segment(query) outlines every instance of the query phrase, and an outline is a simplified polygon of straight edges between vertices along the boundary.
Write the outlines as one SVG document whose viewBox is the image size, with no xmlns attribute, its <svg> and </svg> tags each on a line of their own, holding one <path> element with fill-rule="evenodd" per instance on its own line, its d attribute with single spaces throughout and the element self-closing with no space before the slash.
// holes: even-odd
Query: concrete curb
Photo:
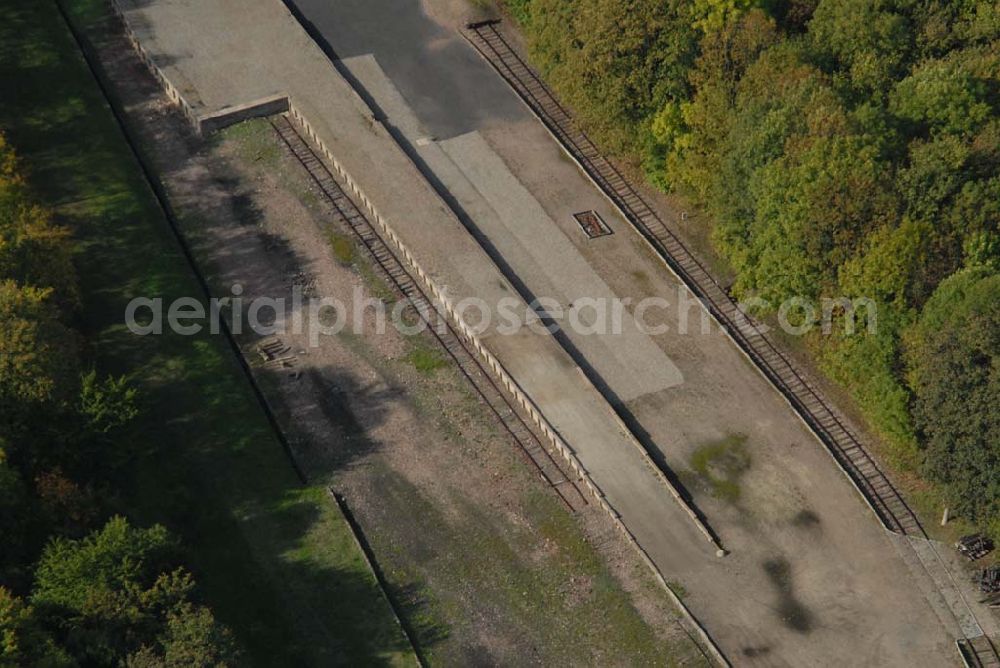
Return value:
<svg viewBox="0 0 1000 668">
<path fill-rule="evenodd" d="M 327 493 L 337 506 L 350 530 L 353 541 L 362 555 L 367 568 L 379 586 L 379 591 L 392 611 L 394 619 L 400 630 L 406 637 L 413 649 L 417 665 L 423 668 L 428 665 L 418 650 L 418 645 L 415 641 L 415 632 L 404 621 L 399 612 L 399 604 L 390 593 L 388 585 L 376 560 L 375 555 L 354 515 L 343 496 L 335 491 L 332 487 L 327 487 Z"/>
</svg>

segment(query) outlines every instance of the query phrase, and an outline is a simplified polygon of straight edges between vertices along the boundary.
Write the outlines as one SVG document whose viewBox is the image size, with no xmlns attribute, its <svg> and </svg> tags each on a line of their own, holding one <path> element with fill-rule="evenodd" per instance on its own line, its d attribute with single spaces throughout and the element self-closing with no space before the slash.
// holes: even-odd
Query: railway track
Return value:
<svg viewBox="0 0 1000 668">
<path fill-rule="evenodd" d="M 545 483 L 549 485 L 571 511 L 576 512 L 588 505 L 587 498 L 574 479 L 566 473 L 530 426 L 530 420 L 505 393 L 478 360 L 471 345 L 453 329 L 397 255 L 376 231 L 367 218 L 347 195 L 333 175 L 286 115 L 271 118 L 271 124 L 291 154 L 300 163 L 331 206 L 337 218 L 346 225 L 375 262 L 377 268 L 399 294 L 409 302 L 409 306 L 424 322 L 428 329 L 502 425 L 517 446 L 519 452 Z"/>
<path fill-rule="evenodd" d="M 613 163 L 609 161 L 583 131 L 541 78 L 515 51 L 497 28 L 498 20 L 467 24 L 464 36 L 522 100 L 569 155 L 693 293 L 821 441 L 887 530 L 906 536 L 918 562 L 935 584 L 963 636 L 957 643 L 967 666 L 1000 668 L 1000 654 L 983 631 L 918 518 L 883 470 L 821 393 L 767 337 L 751 317 L 742 310 Z"/>
<path fill-rule="evenodd" d="M 959 640 L 957 644 L 965 665 L 970 668 L 1000 668 L 1000 658 L 991 640 L 985 636 L 979 636 L 974 638 Z"/>
<path fill-rule="evenodd" d="M 569 112 L 558 101 L 551 90 L 514 50 L 498 30 L 496 21 L 468 24 L 464 36 L 521 98 L 580 167 L 621 212 L 703 304 L 743 351 L 782 394 L 821 440 L 887 529 L 906 535 L 927 538 L 923 527 L 902 496 L 845 422 L 788 358 L 763 333 L 751 317 L 743 312 L 679 238 L 673 233 L 637 190 L 578 127 Z"/>
</svg>

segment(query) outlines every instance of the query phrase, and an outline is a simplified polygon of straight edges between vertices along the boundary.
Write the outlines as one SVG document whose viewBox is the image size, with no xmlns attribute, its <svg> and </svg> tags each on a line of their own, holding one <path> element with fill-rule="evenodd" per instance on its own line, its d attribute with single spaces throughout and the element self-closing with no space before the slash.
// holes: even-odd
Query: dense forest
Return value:
<svg viewBox="0 0 1000 668">
<path fill-rule="evenodd" d="M 160 526 L 137 528 L 120 516 L 118 486 L 128 478 L 136 435 L 129 431 L 142 401 L 122 378 L 102 377 L 88 367 L 85 339 L 74 325 L 81 304 L 72 258 L 74 248 L 66 230 L 53 223 L 50 213 L 35 203 L 13 151 L 0 134 L 0 334 L 0 666 L 128 665 L 136 667 L 225 665 L 237 656 L 229 632 L 216 622 L 210 610 L 196 602 L 192 576 L 179 564 L 179 544 Z"/>
<path fill-rule="evenodd" d="M 760 297 L 775 305 L 792 296 L 870 298 L 879 305 L 876 329 L 812 337 L 807 342 L 824 372 L 848 390 L 886 445 L 883 455 L 934 483 L 934 497 L 1000 538 L 1000 96 L 1000 6 L 989 0 L 901 0 L 507 0 L 507 6 L 526 32 L 532 60 L 600 143 L 624 159 L 642 167 L 653 184 L 693 201 L 703 209 L 715 251 L 734 269 L 736 298 Z"/>
</svg>

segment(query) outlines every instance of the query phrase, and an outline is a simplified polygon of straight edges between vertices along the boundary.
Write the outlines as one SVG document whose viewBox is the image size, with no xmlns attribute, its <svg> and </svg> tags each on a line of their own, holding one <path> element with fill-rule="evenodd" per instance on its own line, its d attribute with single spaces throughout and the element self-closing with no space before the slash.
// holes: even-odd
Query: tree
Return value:
<svg viewBox="0 0 1000 668">
<path fill-rule="evenodd" d="M 736 20 L 741 14 L 755 4 L 754 0 L 692 0 L 691 5 L 692 25 L 705 33 L 721 30 L 726 24 Z"/>
<path fill-rule="evenodd" d="M 117 472 L 132 454 L 125 446 L 131 442 L 126 437 L 128 427 L 138 415 L 138 395 L 136 389 L 129 385 L 124 377 L 99 377 L 93 370 L 81 376 L 80 391 L 76 411 L 79 424 L 74 430 L 78 455 L 75 459 L 94 477 Z"/>
<path fill-rule="evenodd" d="M 817 297 L 835 283 L 837 268 L 855 254 L 871 230 L 894 223 L 896 205 L 886 178 L 887 170 L 862 137 L 832 135 L 789 142 L 785 155 L 757 172 L 750 187 L 755 208 L 755 217 L 748 242 L 748 264 L 744 268 L 736 285 L 738 293 L 754 292 L 776 303 L 794 296 Z"/>
<path fill-rule="evenodd" d="M 953 507 L 974 521 L 985 523 L 1000 517 L 1000 275 L 981 268 L 962 270 L 941 283 L 924 308 L 919 320 L 906 334 L 907 380 L 914 397 L 912 410 L 921 438 L 924 455 L 924 471 L 933 479 L 944 484 Z"/>
<path fill-rule="evenodd" d="M 68 229 L 53 224 L 49 212 L 33 203 L 25 183 L 18 170 L 18 162 L 12 149 L 0 132 L 0 280 L 7 279 L 40 288 L 52 288 L 57 301 L 71 307 L 78 303 L 79 296 L 72 261 Z"/>
<path fill-rule="evenodd" d="M 80 535 L 90 528 L 97 517 L 101 506 L 98 495 L 90 485 L 82 485 L 67 477 L 59 467 L 40 472 L 35 478 L 34 485 L 41 513 L 50 529 L 64 535 Z"/>
<path fill-rule="evenodd" d="M 532 55 L 559 94 L 572 106 L 597 139 L 617 151 L 639 152 L 648 138 L 651 119 L 668 101 L 686 99 L 689 93 L 687 74 L 696 52 L 697 36 L 685 4 L 679 0 L 638 0 L 624 4 L 617 0 L 532 0 L 530 43 Z"/>
<path fill-rule="evenodd" d="M 877 330 L 872 333 L 860 328 L 852 335 L 845 334 L 843 329 L 836 328 L 831 336 L 813 340 L 823 370 L 849 391 L 851 395 L 864 412 L 874 431 L 882 437 L 888 447 L 884 453 L 893 464 L 912 469 L 918 467 L 921 459 L 916 447 L 916 437 L 910 409 L 911 396 L 906 385 L 897 372 L 900 365 L 899 332 L 910 320 L 909 312 L 899 312 L 891 304 L 878 304 Z"/>
<path fill-rule="evenodd" d="M 95 591 L 122 592 L 139 583 L 152 584 L 168 562 L 175 543 L 160 524 L 147 529 L 132 527 L 123 517 L 114 517 L 101 529 L 80 540 L 55 539 L 46 547 L 36 571 L 36 584 L 32 601 L 38 605 L 51 605 L 70 610 L 84 610 L 91 600 Z"/>
<path fill-rule="evenodd" d="M 138 415 L 136 390 L 130 386 L 124 377 L 111 377 L 99 378 L 94 370 L 82 375 L 80 387 L 79 412 L 85 421 L 85 429 L 94 434 L 109 435 L 127 425 Z"/>
<path fill-rule="evenodd" d="M 912 282 L 908 292 L 909 302 L 915 306 L 922 305 L 941 281 L 956 271 L 962 264 L 963 248 L 968 238 L 995 230 L 1000 218 L 1000 179 L 996 175 L 996 169 L 1000 164 L 993 153 L 998 146 L 990 128 L 985 128 L 970 140 L 950 134 L 940 134 L 930 139 L 915 139 L 910 143 L 908 163 L 899 173 L 897 184 L 905 210 L 905 216 L 924 231 L 924 253 L 911 266 Z"/>
<path fill-rule="evenodd" d="M 72 262 L 67 230 L 53 225 L 46 211 L 37 206 L 21 202 L 5 204 L 0 197 L 0 279 L 13 279 L 21 284 L 53 289 L 54 297 L 70 306 L 75 306 L 79 299 L 76 283 L 76 277 Z"/>
<path fill-rule="evenodd" d="M 60 322 L 59 312 L 50 300 L 52 290 L 19 285 L 12 280 L 0 281 L 0 322 L 4 323 L 0 331 L 0 414 L 9 425 L 33 409 L 66 401 L 75 393 L 77 381 L 77 356 L 75 335 Z"/>
<path fill-rule="evenodd" d="M 993 111 L 988 100 L 990 89 L 987 82 L 975 76 L 958 57 L 945 60 L 935 60 L 922 64 L 909 76 L 898 83 L 890 94 L 890 107 L 894 114 L 913 126 L 912 133 L 925 135 L 935 132 L 957 135 L 970 135 L 989 119 Z"/>
<path fill-rule="evenodd" d="M 41 668 L 57 668 L 76 664 L 65 651 L 58 647 L 52 638 L 40 625 L 35 615 L 35 609 L 0 585 L 0 667 L 11 668 L 26 666 L 33 666 Z"/>
<path fill-rule="evenodd" d="M 970 269 L 982 270 L 1000 273 L 1000 234 L 996 231 L 978 231 L 968 236 L 963 247 L 966 259 L 966 264 Z"/>
<path fill-rule="evenodd" d="M 891 308 L 900 313 L 909 313 L 912 305 L 924 301 L 916 296 L 922 294 L 926 284 L 925 269 L 930 263 L 929 257 L 933 232 L 929 224 L 904 218 L 898 226 L 887 225 L 880 227 L 867 236 L 859 253 L 850 258 L 838 268 L 838 281 L 841 294 L 875 300 L 881 306 Z"/>
<path fill-rule="evenodd" d="M 181 665 L 188 659 L 207 662 L 200 665 L 221 665 L 235 654 L 228 631 L 216 623 L 209 612 L 189 601 L 195 585 L 193 579 L 185 570 L 171 566 L 176 544 L 163 527 L 158 525 L 145 529 L 133 527 L 122 517 L 114 517 L 102 528 L 79 540 L 55 538 L 46 547 L 38 564 L 31 601 L 47 624 L 58 631 L 65 647 L 82 662 L 108 665 L 134 659 L 135 665 L 155 665 L 138 663 L 159 655 L 167 665 Z"/>
<path fill-rule="evenodd" d="M 651 148 L 657 154 L 646 162 L 658 166 L 653 176 L 665 187 L 691 190 L 700 198 L 706 198 L 724 153 L 723 144 L 730 138 L 730 129 L 737 118 L 734 107 L 741 79 L 763 51 L 775 43 L 777 36 L 775 23 L 760 10 L 752 10 L 719 30 L 707 33 L 700 42 L 701 52 L 688 78 L 695 92 L 691 100 L 669 100 L 652 119 L 651 130 L 655 142 Z"/>
<path fill-rule="evenodd" d="M 821 0 L 812 14 L 808 32 L 812 58 L 827 72 L 842 72 L 846 75 L 847 91 L 859 99 L 874 96 L 881 99 L 892 83 L 903 75 L 913 56 L 913 29 L 906 2 L 859 0 Z"/>
<path fill-rule="evenodd" d="M 0 439 L 0 536 L 2 536 L 3 548 L 0 552 L 0 582 L 9 583 L 19 576 L 22 566 L 25 561 L 29 506 L 26 489 L 17 471 L 10 466 Z"/>
<path fill-rule="evenodd" d="M 130 668 L 208 668 L 236 665 L 240 654 L 235 646 L 230 633 L 216 622 L 210 610 L 204 607 L 184 603 L 168 614 L 166 631 L 160 635 L 156 646 L 145 645 L 127 658 L 126 665 Z"/>
<path fill-rule="evenodd" d="M 165 529 L 159 525 L 146 529 L 133 528 L 121 517 L 110 519 L 104 528 L 78 540 L 55 538 L 46 547 L 36 569 L 36 581 L 31 600 L 50 625 L 59 631 L 72 654 L 86 661 L 106 665 L 114 663 L 155 635 L 155 621 L 144 601 L 144 592 L 154 584 L 158 574 L 167 566 L 167 557 L 173 545 Z"/>
</svg>

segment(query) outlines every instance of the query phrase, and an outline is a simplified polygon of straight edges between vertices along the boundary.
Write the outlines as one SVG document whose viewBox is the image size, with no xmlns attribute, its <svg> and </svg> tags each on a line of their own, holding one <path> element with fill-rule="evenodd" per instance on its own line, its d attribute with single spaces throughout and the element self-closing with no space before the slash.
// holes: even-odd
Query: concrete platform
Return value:
<svg viewBox="0 0 1000 668">
<path fill-rule="evenodd" d="M 474 296 L 493 302 L 503 297 L 519 299 L 512 277 L 533 293 L 569 303 L 584 295 L 633 296 L 670 293 L 676 286 L 598 194 L 560 154 L 556 146 L 458 36 L 433 21 L 414 0 L 350 0 L 301 3 L 341 55 L 362 56 L 345 61 L 453 203 L 466 211 L 482 241 L 503 258 L 508 275 L 498 268 L 324 56 L 276 0 L 137 0 L 125 4 L 127 17 L 145 48 L 198 114 L 207 115 L 278 94 L 286 93 L 431 277 L 453 297 Z M 724 337 L 646 336 L 630 328 L 626 340 L 572 338 L 570 343 L 611 389 L 676 471 L 685 471 L 689 455 L 703 442 L 738 431 L 746 434 L 754 457 L 743 506 L 730 507 L 703 495 L 699 499 L 735 553 L 721 561 L 651 470 L 602 397 L 583 377 L 572 356 L 552 338 L 526 329 L 511 337 L 486 332 L 481 339 L 572 447 L 628 527 L 664 574 L 686 586 L 688 603 L 735 662 L 765 665 L 947 665 L 957 658 L 947 632 L 927 604 L 892 545 L 815 440 Z M 617 233 L 592 242 L 583 240 L 570 214 L 589 207 L 599 211 Z M 672 310 L 661 317 L 676 325 L 682 315 Z M 390 61 L 389 79 L 378 66 L 384 56 Z M 377 47 L 374 59 L 361 50 L 369 42 Z"/>
<path fill-rule="evenodd" d="M 377 62 L 371 55 L 353 57 L 341 63 L 361 85 L 389 124 L 402 136 L 429 172 L 433 174 L 464 215 L 480 242 L 491 250 L 494 261 L 506 267 L 507 279 L 519 282 L 518 290 L 526 300 L 545 299 L 555 305 L 543 310 L 570 335 L 578 364 L 597 359 L 602 384 L 612 387 L 621 403 L 683 384 L 683 375 L 653 339 L 641 331 L 631 312 L 623 306 L 622 317 L 612 324 L 618 329 L 611 331 L 612 305 L 621 299 L 584 259 L 534 196 L 527 190 L 478 131 L 437 142 Z M 599 208 L 603 217 L 618 218 L 599 197 L 592 196 L 581 203 L 581 210 Z M 606 306 L 602 315 L 594 304 Z M 594 241 L 595 245 L 607 242 L 603 238 Z M 530 278 L 530 285 L 519 278 Z M 584 235 L 578 227 L 574 233 Z"/>
</svg>

